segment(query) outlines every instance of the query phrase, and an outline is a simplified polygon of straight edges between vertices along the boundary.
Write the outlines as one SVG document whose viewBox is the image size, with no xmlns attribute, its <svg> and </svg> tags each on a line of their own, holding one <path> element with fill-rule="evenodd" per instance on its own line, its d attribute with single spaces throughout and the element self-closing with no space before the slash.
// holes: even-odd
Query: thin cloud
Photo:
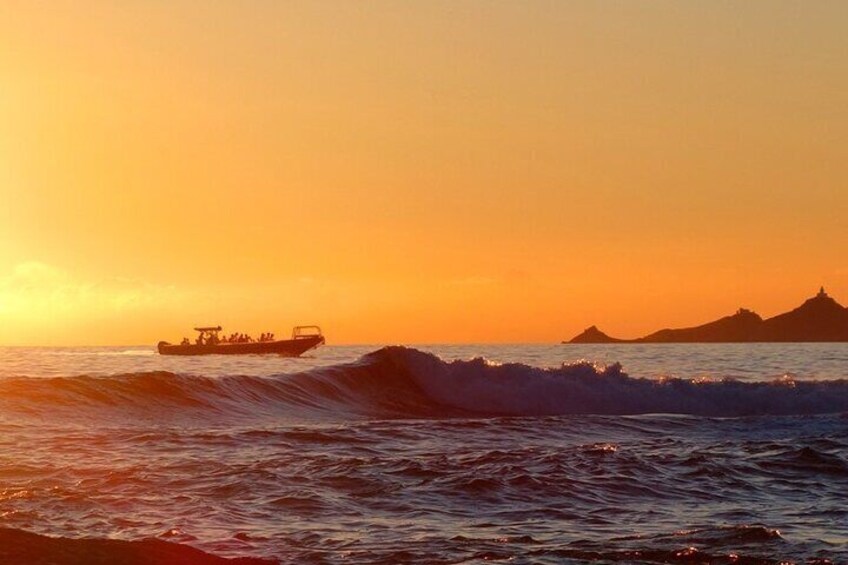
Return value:
<svg viewBox="0 0 848 565">
<path fill-rule="evenodd" d="M 158 285 L 141 280 L 116 277 L 93 280 L 85 280 L 57 267 L 36 261 L 17 264 L 10 272 L 0 278 L 0 313 L 31 318 L 42 316 L 84 315 L 118 313 L 157 305 L 161 306 L 174 303 L 181 298 L 181 294 L 175 287 Z"/>
</svg>

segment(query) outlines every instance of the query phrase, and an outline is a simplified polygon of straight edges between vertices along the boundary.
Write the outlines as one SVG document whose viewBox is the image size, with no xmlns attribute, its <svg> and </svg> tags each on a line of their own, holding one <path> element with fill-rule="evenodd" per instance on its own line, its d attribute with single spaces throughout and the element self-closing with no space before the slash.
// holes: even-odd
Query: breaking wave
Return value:
<svg viewBox="0 0 848 565">
<path fill-rule="evenodd" d="M 98 377 L 87 376 L 42 378 L 14 377 L 0 380 L 0 416 L 25 415 L 50 419 L 66 414 L 75 418 L 98 417 L 105 411 L 113 415 L 147 420 L 173 416 L 207 419 L 297 415 L 381 418 L 436 418 L 464 416 L 627 415 L 662 413 L 717 417 L 768 415 L 807 415 L 848 411 L 848 384 L 847 380 L 799 381 L 786 378 L 766 382 L 696 381 L 670 378 L 660 380 L 630 377 L 617 364 L 601 367 L 584 362 L 553 368 L 539 368 L 517 363 L 493 364 L 481 358 L 447 362 L 432 354 L 397 346 L 378 349 L 355 362 L 301 372 L 264 377 L 242 376 L 208 377 L 157 371 Z"/>
</svg>

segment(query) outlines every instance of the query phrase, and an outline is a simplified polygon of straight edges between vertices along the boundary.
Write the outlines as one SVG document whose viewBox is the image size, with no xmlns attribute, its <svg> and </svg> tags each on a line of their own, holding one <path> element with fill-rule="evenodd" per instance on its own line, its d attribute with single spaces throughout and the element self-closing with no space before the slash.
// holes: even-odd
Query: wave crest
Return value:
<svg viewBox="0 0 848 565">
<path fill-rule="evenodd" d="M 659 380 L 629 377 L 618 364 L 602 367 L 583 362 L 552 368 L 538 368 L 518 363 L 494 364 L 480 358 L 447 362 L 430 353 L 395 345 L 371 352 L 355 362 L 297 373 L 266 377 L 230 376 L 217 378 L 183 375 L 161 371 L 117 375 L 106 377 L 9 378 L 0 380 L 0 415 L 23 414 L 54 417 L 64 412 L 80 417 L 105 411 L 131 418 L 156 418 L 174 414 L 187 418 L 287 416 L 318 416 L 388 418 L 436 418 L 458 416 L 537 416 L 579 414 L 628 415 L 659 413 L 704 416 L 801 415 L 848 411 L 848 381 L 793 381 L 789 387 L 786 382 L 692 381 L 672 378 Z"/>
</svg>

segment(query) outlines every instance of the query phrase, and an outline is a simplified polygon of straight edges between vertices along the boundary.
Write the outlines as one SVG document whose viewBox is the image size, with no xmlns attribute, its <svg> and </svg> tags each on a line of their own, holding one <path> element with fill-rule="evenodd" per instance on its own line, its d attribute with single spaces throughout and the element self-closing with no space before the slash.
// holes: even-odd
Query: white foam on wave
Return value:
<svg viewBox="0 0 848 565">
<path fill-rule="evenodd" d="M 667 378 L 660 380 L 629 377 L 618 364 L 601 367 L 585 362 L 545 369 L 516 363 L 493 365 L 482 359 L 446 362 L 431 354 L 405 348 L 387 348 L 374 353 L 392 357 L 397 366 L 406 368 L 414 381 L 428 396 L 440 404 L 476 413 L 518 415 L 601 414 L 638 414 L 665 413 L 709 416 L 784 415 L 830 413 L 848 410 L 848 384 L 845 380 L 829 381 L 800 381 L 784 378 L 763 382 L 741 382 L 729 379 L 704 381 Z"/>
</svg>

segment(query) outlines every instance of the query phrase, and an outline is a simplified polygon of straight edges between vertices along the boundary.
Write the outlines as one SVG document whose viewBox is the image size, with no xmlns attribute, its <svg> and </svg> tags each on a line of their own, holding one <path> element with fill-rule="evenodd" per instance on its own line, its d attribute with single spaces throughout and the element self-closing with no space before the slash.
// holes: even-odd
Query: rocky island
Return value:
<svg viewBox="0 0 848 565">
<path fill-rule="evenodd" d="M 664 329 L 640 338 L 629 340 L 610 337 L 594 325 L 565 343 L 582 344 L 627 343 L 685 343 L 782 342 L 848 342 L 848 310 L 833 299 L 821 288 L 816 296 L 807 300 L 800 306 L 788 312 L 766 319 L 751 310 L 741 308 L 734 314 L 699 326 L 677 329 Z"/>
</svg>

